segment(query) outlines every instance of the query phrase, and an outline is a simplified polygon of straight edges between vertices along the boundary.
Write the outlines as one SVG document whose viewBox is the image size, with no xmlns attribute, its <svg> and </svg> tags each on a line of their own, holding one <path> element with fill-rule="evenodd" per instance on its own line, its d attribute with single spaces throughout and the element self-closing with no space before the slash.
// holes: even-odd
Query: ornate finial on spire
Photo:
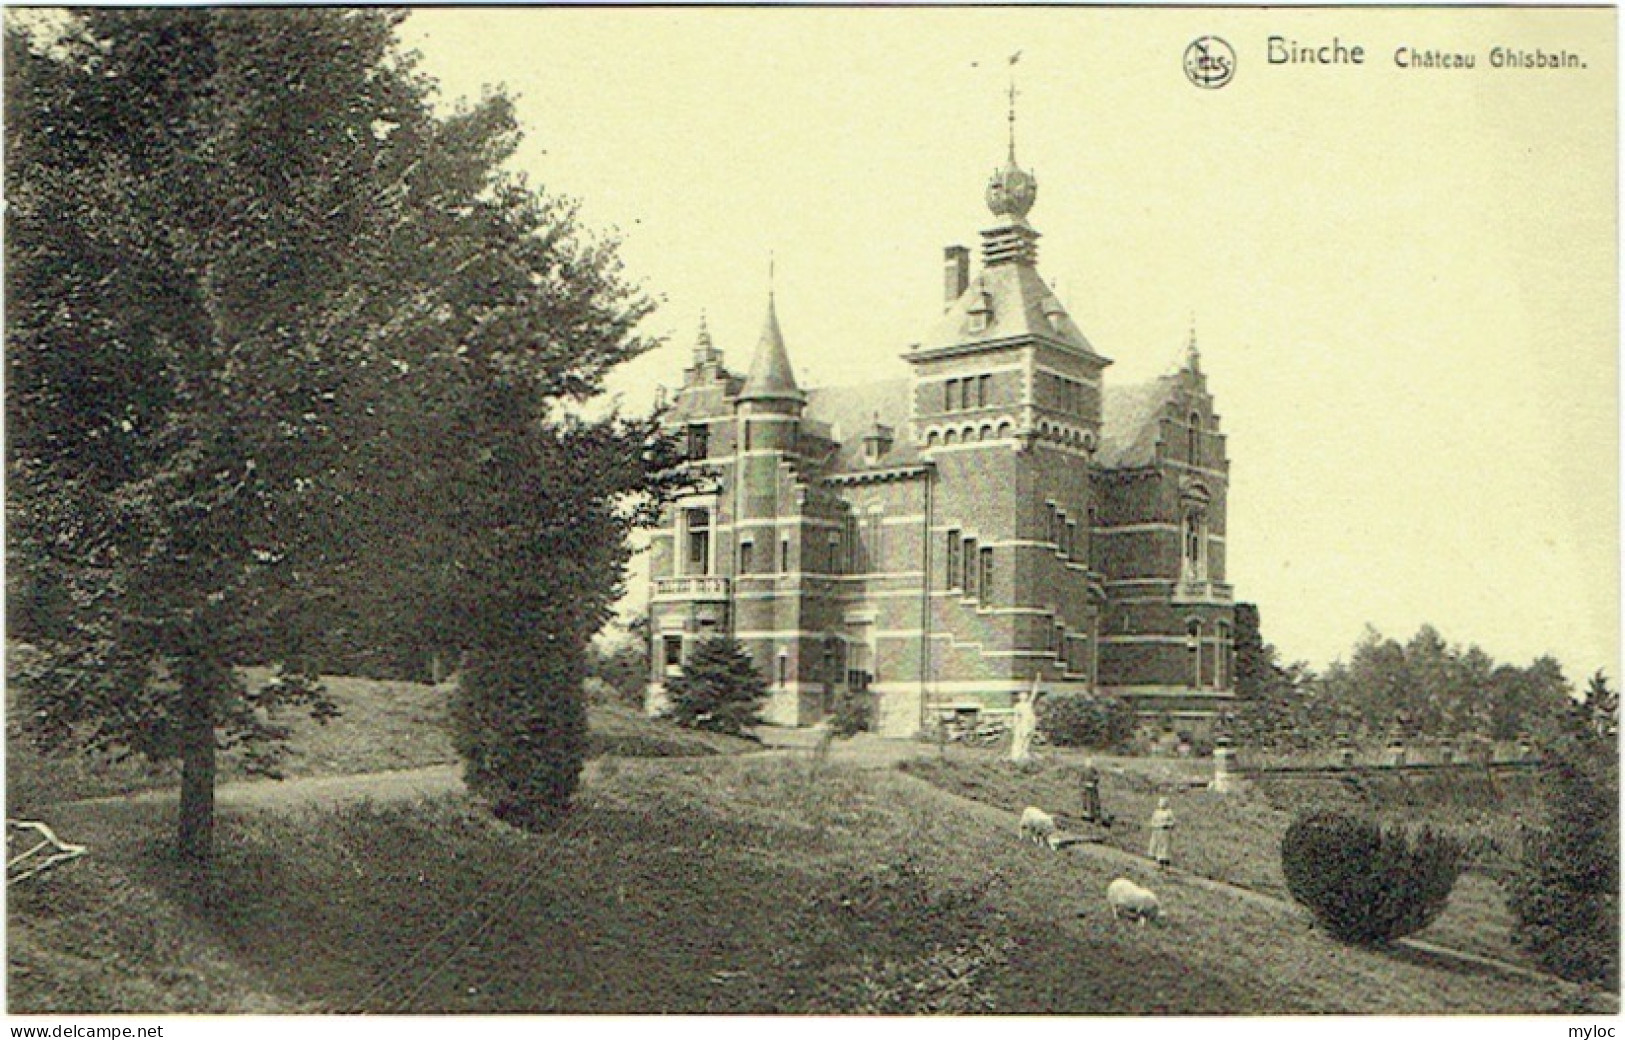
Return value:
<svg viewBox="0 0 1625 1040">
<path fill-rule="evenodd" d="M 775 256 L 774 251 L 770 249 L 769 262 L 769 276 L 768 293 L 770 301 L 774 298 L 775 292 Z"/>
<path fill-rule="evenodd" d="M 1187 366 L 1193 372 L 1199 372 L 1200 353 L 1198 348 L 1195 316 L 1192 310 L 1190 317 L 1189 333 L 1187 347 Z"/>
<path fill-rule="evenodd" d="M 1015 137 L 1015 104 L 1018 93 L 1015 83 L 1013 68 L 1023 53 L 1019 50 L 1009 57 L 1009 64 L 1012 68 L 1008 96 L 1008 112 L 1009 136 L 1007 162 L 1003 168 L 995 171 L 988 185 L 985 196 L 988 207 L 996 217 L 1015 222 L 1023 222 L 1036 199 L 1037 184 L 1032 172 L 1020 170 L 1016 160 Z"/>
<path fill-rule="evenodd" d="M 702 307 L 699 319 L 698 332 L 694 349 L 694 357 L 696 365 L 702 365 L 716 360 L 717 355 L 708 326 L 706 312 Z"/>
</svg>

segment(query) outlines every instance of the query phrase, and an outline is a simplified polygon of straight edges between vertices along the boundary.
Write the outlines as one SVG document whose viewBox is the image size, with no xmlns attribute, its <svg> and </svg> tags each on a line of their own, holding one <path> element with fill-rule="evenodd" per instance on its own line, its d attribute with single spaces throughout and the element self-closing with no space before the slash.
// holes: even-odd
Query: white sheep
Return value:
<svg viewBox="0 0 1625 1040">
<path fill-rule="evenodd" d="M 1033 806 L 1028 806 L 1023 811 L 1020 822 L 1020 833 L 1023 838 L 1041 844 L 1046 842 L 1056 831 L 1055 817 Z"/>
<path fill-rule="evenodd" d="M 1143 926 L 1149 921 L 1157 919 L 1160 913 L 1160 903 L 1155 893 L 1124 878 L 1112 880 L 1107 889 L 1107 898 L 1115 918 L 1126 916 L 1137 919 Z"/>
</svg>

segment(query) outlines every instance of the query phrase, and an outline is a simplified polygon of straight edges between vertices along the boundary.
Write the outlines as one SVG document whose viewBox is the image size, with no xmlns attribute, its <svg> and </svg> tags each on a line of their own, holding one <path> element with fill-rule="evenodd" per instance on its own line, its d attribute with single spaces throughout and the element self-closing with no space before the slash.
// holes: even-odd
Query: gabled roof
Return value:
<svg viewBox="0 0 1625 1040">
<path fill-rule="evenodd" d="M 1025 336 L 1035 336 L 1092 355 L 1097 353 L 1032 265 L 1021 263 L 986 265 L 971 281 L 965 292 L 949 308 L 918 346 L 923 350 L 996 341 Z M 986 328 L 975 331 L 970 312 L 984 307 L 989 310 Z"/>
<path fill-rule="evenodd" d="M 1105 387 L 1102 399 L 1102 430 L 1095 463 L 1104 468 L 1132 468 L 1150 465 L 1155 462 L 1161 418 L 1178 385 L 1179 374 L 1170 374 L 1144 383 Z"/>
<path fill-rule="evenodd" d="M 919 462 L 919 453 L 909 437 L 912 380 L 907 377 L 862 384 L 816 388 L 808 391 L 805 418 L 827 424 L 839 448 L 830 466 L 834 472 L 849 472 Z M 874 427 L 877 416 L 880 424 L 891 428 L 894 440 L 890 449 L 875 465 L 864 461 L 863 437 Z"/>
<path fill-rule="evenodd" d="M 765 324 L 753 356 L 750 370 L 739 396 L 739 400 L 766 399 L 802 400 L 803 396 L 797 386 L 777 318 L 774 300 L 770 294 Z"/>
</svg>

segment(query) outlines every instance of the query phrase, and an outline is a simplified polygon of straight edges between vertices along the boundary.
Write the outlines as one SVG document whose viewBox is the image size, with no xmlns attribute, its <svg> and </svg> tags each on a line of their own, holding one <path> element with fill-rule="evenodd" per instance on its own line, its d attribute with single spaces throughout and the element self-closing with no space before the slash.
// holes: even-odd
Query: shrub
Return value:
<svg viewBox="0 0 1625 1040">
<path fill-rule="evenodd" d="M 1040 728 L 1053 745 L 1068 747 L 1084 747 L 1104 750 L 1116 748 L 1126 743 L 1135 731 L 1137 720 L 1134 712 L 1122 698 L 1110 695 L 1081 693 L 1077 694 L 1054 694 L 1039 700 L 1038 709 Z"/>
<path fill-rule="evenodd" d="M 1549 826 L 1526 834 L 1521 865 L 1510 886 L 1508 904 L 1518 921 L 1514 939 L 1549 970 L 1571 980 L 1600 982 L 1617 989 L 1619 982 L 1618 844 L 1616 831 L 1617 789 L 1610 790 L 1605 777 L 1595 776 L 1572 761 L 1556 761 L 1545 777 Z"/>
<path fill-rule="evenodd" d="M 530 652 L 470 653 L 452 704 L 453 741 L 464 762 L 464 779 L 470 791 L 488 802 L 495 817 L 522 829 L 538 829 L 555 821 L 567 809 L 578 782 L 587 747 L 587 715 L 581 691 L 582 668 L 579 656 L 560 650 Z"/>
<path fill-rule="evenodd" d="M 681 726 L 741 736 L 746 728 L 761 723 L 760 708 L 767 695 L 766 685 L 746 652 L 735 640 L 715 637 L 700 643 L 685 663 L 682 672 L 667 684 L 671 718 Z"/>
<path fill-rule="evenodd" d="M 830 731 L 835 738 L 848 738 L 871 727 L 873 719 L 872 696 L 862 691 L 847 689 L 836 694 L 830 717 Z"/>
<path fill-rule="evenodd" d="M 1384 827 L 1369 821 L 1336 812 L 1318 812 L 1296 818 L 1283 837 L 1281 851 L 1283 872 L 1292 896 L 1309 909 L 1332 936 L 1342 941 L 1364 945 L 1381 945 L 1424 929 L 1441 914 L 1462 868 L 1463 854 L 1458 841 L 1425 828 L 1411 838 L 1402 827 Z"/>
</svg>

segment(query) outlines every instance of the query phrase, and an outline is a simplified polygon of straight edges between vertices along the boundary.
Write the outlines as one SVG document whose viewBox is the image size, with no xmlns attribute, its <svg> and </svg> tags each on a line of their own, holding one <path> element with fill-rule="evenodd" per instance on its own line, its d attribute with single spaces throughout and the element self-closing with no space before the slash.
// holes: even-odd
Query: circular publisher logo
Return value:
<svg viewBox="0 0 1625 1040">
<path fill-rule="evenodd" d="M 1236 56 L 1229 44 L 1221 38 L 1209 35 L 1198 38 L 1190 43 L 1185 51 L 1183 65 L 1188 79 L 1199 88 L 1215 89 L 1225 86 L 1234 77 L 1236 66 Z"/>
</svg>

